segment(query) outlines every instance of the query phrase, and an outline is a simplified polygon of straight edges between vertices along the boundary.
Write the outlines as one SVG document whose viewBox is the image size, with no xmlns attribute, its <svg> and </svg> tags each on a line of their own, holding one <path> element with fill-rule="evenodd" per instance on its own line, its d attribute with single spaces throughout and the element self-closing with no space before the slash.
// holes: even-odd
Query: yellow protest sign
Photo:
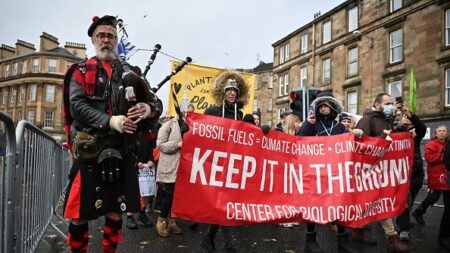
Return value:
<svg viewBox="0 0 450 253">
<path fill-rule="evenodd" d="M 167 114 L 171 116 L 176 116 L 175 105 L 173 95 L 173 91 L 176 95 L 179 106 L 190 104 L 194 106 L 196 113 L 202 113 L 209 107 L 214 105 L 214 100 L 210 94 L 210 87 L 216 76 L 226 70 L 224 69 L 216 68 L 192 64 L 189 64 L 181 71 L 172 77 L 170 81 L 171 86 L 169 92 L 167 111 Z M 251 114 L 253 107 L 254 91 L 255 75 L 248 73 L 240 73 L 244 78 L 250 87 L 250 91 L 248 103 L 244 106 L 243 110 L 244 114 Z M 178 61 L 171 61 L 171 68 L 173 71 L 180 62 Z"/>
</svg>

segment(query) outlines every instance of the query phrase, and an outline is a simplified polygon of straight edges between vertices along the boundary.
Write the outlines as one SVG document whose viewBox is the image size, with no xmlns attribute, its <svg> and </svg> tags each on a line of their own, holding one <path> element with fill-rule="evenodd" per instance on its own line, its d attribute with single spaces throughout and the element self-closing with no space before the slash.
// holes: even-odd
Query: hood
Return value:
<svg viewBox="0 0 450 253">
<path fill-rule="evenodd" d="M 363 116 L 374 117 L 378 117 L 385 118 L 384 114 L 382 112 L 374 110 L 372 107 L 371 109 L 367 109 L 363 112 Z"/>
<path fill-rule="evenodd" d="M 343 107 L 340 102 L 333 97 L 331 96 L 319 96 L 321 97 L 317 97 L 311 104 L 311 107 L 313 107 L 315 111 L 316 116 L 317 115 L 319 114 L 318 109 L 318 105 L 323 104 L 327 104 L 331 109 L 333 111 L 336 113 L 336 116 L 342 112 L 343 111 Z"/>
<path fill-rule="evenodd" d="M 216 104 L 222 104 L 225 98 L 225 87 L 229 84 L 229 80 L 231 79 L 235 80 L 236 85 L 238 90 L 239 90 L 238 95 L 238 102 L 242 103 L 242 105 L 247 105 L 249 98 L 249 86 L 244 79 L 240 73 L 233 71 L 222 71 L 214 80 L 210 88 L 211 94 Z"/>
</svg>

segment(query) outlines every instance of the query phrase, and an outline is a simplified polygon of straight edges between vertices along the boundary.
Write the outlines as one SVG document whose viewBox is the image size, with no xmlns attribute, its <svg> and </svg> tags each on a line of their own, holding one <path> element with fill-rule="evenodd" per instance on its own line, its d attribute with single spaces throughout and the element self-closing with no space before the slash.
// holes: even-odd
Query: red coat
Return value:
<svg viewBox="0 0 450 253">
<path fill-rule="evenodd" d="M 437 139 L 433 139 L 425 146 L 425 160 L 427 163 L 428 187 L 435 190 L 450 190 L 450 187 L 446 186 L 446 181 L 448 174 L 447 170 L 445 169 L 444 158 L 445 143 L 442 142 Z"/>
</svg>

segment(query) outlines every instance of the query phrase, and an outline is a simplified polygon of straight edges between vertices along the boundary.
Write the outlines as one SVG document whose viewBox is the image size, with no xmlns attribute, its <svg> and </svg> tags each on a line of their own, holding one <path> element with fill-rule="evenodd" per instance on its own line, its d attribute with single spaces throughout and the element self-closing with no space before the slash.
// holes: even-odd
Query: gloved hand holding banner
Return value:
<svg viewBox="0 0 450 253">
<path fill-rule="evenodd" d="M 326 137 L 299 137 L 273 131 L 266 135 L 257 127 L 243 122 L 192 113 L 186 118 L 190 129 L 184 136 L 180 165 L 176 182 L 172 215 L 184 219 L 200 222 L 230 226 L 260 223 L 302 222 L 309 221 L 322 224 L 336 221 L 348 227 L 359 227 L 374 221 L 396 216 L 402 213 L 407 204 L 413 156 L 413 141 L 411 133 L 401 133 L 391 134 L 392 141 L 365 136 L 358 139 L 350 133 Z"/>
</svg>

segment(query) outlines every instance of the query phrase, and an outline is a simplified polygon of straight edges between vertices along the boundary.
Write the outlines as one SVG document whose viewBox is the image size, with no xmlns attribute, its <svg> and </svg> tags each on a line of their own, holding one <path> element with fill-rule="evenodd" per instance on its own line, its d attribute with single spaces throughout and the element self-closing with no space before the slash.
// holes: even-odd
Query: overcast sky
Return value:
<svg viewBox="0 0 450 253">
<path fill-rule="evenodd" d="M 153 49 L 155 44 L 160 44 L 164 52 L 182 59 L 189 55 L 196 64 L 222 68 L 254 68 L 257 64 L 257 59 L 266 62 L 273 62 L 273 51 L 272 44 L 302 26 L 313 20 L 313 14 L 319 11 L 323 14 L 340 4 L 345 0 L 274 0 L 270 1 L 252 0 L 168 0 L 158 1 L 150 0 L 142 1 L 122 0 L 97 1 L 89 0 L 68 1 L 54 0 L 16 0 L 12 1 L 0 0 L 2 11 L 0 18 L 0 43 L 12 46 L 20 39 L 34 44 L 39 50 L 39 37 L 44 31 L 58 38 L 61 47 L 67 42 L 85 43 L 88 55 L 93 57 L 93 48 L 86 31 L 92 21 L 92 16 L 116 15 L 123 19 L 131 42 L 139 48 Z M 154 86 L 170 73 L 170 58 L 159 54 L 147 77 Z M 137 65 L 144 69 L 151 52 L 139 51 L 130 59 L 130 63 Z M 158 94 L 166 104 L 168 90 L 166 85 Z"/>
</svg>

